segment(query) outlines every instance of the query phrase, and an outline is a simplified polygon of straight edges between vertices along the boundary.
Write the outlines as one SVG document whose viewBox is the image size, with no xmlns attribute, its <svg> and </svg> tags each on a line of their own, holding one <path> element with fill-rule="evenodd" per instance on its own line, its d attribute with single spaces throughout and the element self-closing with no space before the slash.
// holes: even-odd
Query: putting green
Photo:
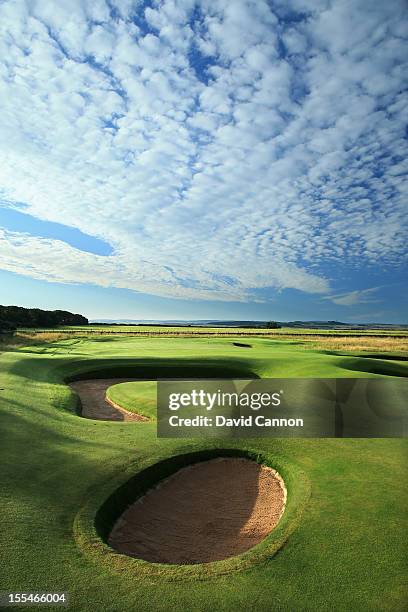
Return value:
<svg viewBox="0 0 408 612">
<path fill-rule="evenodd" d="M 405 587 L 406 559 L 407 442 L 401 439 L 228 440 L 228 448 L 266 457 L 288 482 L 284 472 L 286 464 L 310 483 L 311 495 L 301 516 L 294 516 L 294 528 L 278 554 L 264 552 L 269 538 L 251 550 L 259 553 L 259 558 L 232 569 L 224 559 L 226 575 L 211 570 L 211 564 L 198 564 L 186 575 L 184 566 L 175 565 L 171 576 L 158 564 L 145 563 L 143 571 L 123 562 L 123 555 L 116 555 L 112 563 L 106 563 L 105 543 L 95 519 L 106 520 L 98 514 L 115 493 L 139 475 L 143 479 L 149 467 L 162 475 L 163 462 L 191 453 L 217 451 L 225 445 L 215 440 L 157 440 L 154 423 L 106 422 L 78 417 L 76 398 L 64 381 L 69 379 L 94 377 L 139 377 L 141 372 L 147 380 L 168 374 L 182 378 L 211 372 L 211 376 L 249 376 L 378 377 L 383 374 L 362 364 L 371 361 L 362 357 L 327 354 L 282 341 L 250 338 L 251 348 L 236 347 L 231 339 L 110 337 L 102 339 L 81 337 L 4 353 L 0 356 L 1 458 L 0 486 L 3 493 L 1 543 L 5 558 L 1 590 L 25 591 L 69 592 L 72 610 L 144 611 L 188 610 L 192 611 L 248 609 L 267 610 L 405 610 L 407 598 Z M 387 376 L 401 376 L 408 364 L 387 359 L 373 359 L 378 366 L 390 365 Z M 307 498 L 301 477 L 294 479 L 301 487 L 298 500 Z M 293 503 L 294 514 L 301 504 Z"/>
</svg>

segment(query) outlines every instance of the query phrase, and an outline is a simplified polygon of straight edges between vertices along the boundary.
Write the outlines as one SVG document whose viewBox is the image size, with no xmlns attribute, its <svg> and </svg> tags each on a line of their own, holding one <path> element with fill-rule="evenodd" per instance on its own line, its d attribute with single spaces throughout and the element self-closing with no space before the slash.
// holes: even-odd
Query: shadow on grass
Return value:
<svg viewBox="0 0 408 612">
<path fill-rule="evenodd" d="M 362 357 L 351 357 L 341 361 L 338 365 L 345 370 L 362 372 L 386 376 L 403 377 L 407 377 L 408 373 L 408 370 L 406 366 L 397 362 L 389 360 L 382 360 L 379 356 L 375 358 L 366 357 Z"/>
<path fill-rule="evenodd" d="M 50 383 L 60 383 L 95 378 L 137 378 L 143 380 L 171 379 L 208 378 L 224 379 L 235 378 L 260 378 L 252 370 L 248 362 L 235 358 L 216 358 L 206 359 L 188 358 L 99 358 L 85 359 L 61 358 L 57 360 L 52 357 L 42 357 L 37 360 L 28 358 L 19 360 L 12 368 L 11 373 L 33 380 Z"/>
<path fill-rule="evenodd" d="M 0 477 L 2 491 L 16 520 L 22 513 L 28 522 L 45 526 L 49 520 L 53 524 L 58 516 L 67 516 L 66 510 L 71 507 L 74 513 L 87 487 L 87 480 L 91 483 L 103 479 L 112 469 L 108 458 L 117 456 L 120 446 L 109 442 L 109 438 L 95 440 L 75 435 L 76 430 L 69 427 L 73 422 L 66 424 L 66 414 L 60 419 L 53 418 L 51 410 L 26 405 L 11 399 L 0 401 L 1 413 L 0 454 L 2 467 Z M 89 437 L 94 433 L 88 428 Z"/>
<path fill-rule="evenodd" d="M 242 536 L 242 529 L 252 515 L 259 493 L 259 481 L 262 468 L 253 458 L 249 450 L 221 449 L 208 449 L 164 459 L 139 472 L 116 490 L 105 502 L 96 514 L 95 525 L 99 535 L 119 552 L 148 561 L 175 564 L 191 564 L 226 558 L 243 552 L 263 539 L 255 534 Z M 228 464 L 218 463 L 202 464 L 191 481 L 191 471 L 178 472 L 180 469 L 216 459 L 235 459 L 253 460 L 250 464 L 237 462 Z M 129 508 L 124 524 L 111 540 L 111 531 L 117 520 Z M 163 484 L 163 480 L 177 473 L 186 488 L 174 486 L 173 478 Z M 142 505 L 138 505 L 128 508 L 149 490 L 153 489 Z M 160 489 L 154 488 L 161 481 Z M 217 504 L 213 507 L 215 497 Z"/>
<path fill-rule="evenodd" d="M 126 445 L 109 443 L 107 435 L 101 442 L 101 435 L 79 421 L 70 417 L 75 416 L 76 399 L 65 384 L 68 380 L 129 376 L 150 379 L 162 377 L 167 378 L 209 377 L 230 378 L 236 377 L 257 378 L 244 361 L 221 359 L 202 360 L 196 359 L 146 359 L 118 358 L 84 359 L 60 358 L 40 356 L 32 358 L 24 357 L 12 366 L 10 372 L 13 376 L 9 383 L 5 383 L 6 393 L 0 396 L 0 403 L 3 407 L 0 440 L 3 470 L 0 476 L 7 481 L 11 498 L 31 498 L 48 514 L 61 508 L 64 503 L 72 504 L 74 496 L 84 488 L 77 486 L 88 472 L 91 484 L 112 472 L 112 465 L 107 465 L 112 455 L 126 457 Z M 131 457 L 128 445 L 127 458 Z M 93 435 L 97 435 L 95 440 L 89 439 Z"/>
<path fill-rule="evenodd" d="M 358 355 L 359 358 L 363 358 L 376 359 L 390 361 L 408 361 L 408 356 L 406 355 L 392 354 L 383 354 L 380 353 L 376 354 L 364 354 Z"/>
</svg>

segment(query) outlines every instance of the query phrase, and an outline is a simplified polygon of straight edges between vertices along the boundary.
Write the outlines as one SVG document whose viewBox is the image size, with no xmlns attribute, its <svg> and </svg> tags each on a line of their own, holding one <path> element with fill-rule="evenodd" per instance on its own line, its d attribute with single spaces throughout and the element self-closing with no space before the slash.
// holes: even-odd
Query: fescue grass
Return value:
<svg viewBox="0 0 408 612">
<path fill-rule="evenodd" d="M 179 378 L 200 370 L 283 377 L 298 376 L 331 377 L 402 375 L 407 372 L 407 362 L 353 355 L 329 354 L 284 340 L 250 337 L 251 348 L 234 347 L 232 338 L 150 338 L 130 336 L 74 337 L 8 350 L 0 355 L 1 462 L 0 483 L 2 493 L 1 566 L 1 590 L 69 591 L 72 611 L 108 610 L 112 612 L 143 611 L 230 611 L 243 609 L 263 611 L 331 610 L 342 612 L 405 611 L 408 594 L 404 586 L 407 569 L 406 545 L 407 519 L 407 442 L 401 439 L 268 439 L 228 440 L 228 447 L 247 449 L 290 462 L 304 472 L 311 483 L 311 496 L 298 526 L 278 553 L 245 570 L 205 580 L 172 581 L 166 577 L 140 576 L 122 558 L 119 570 L 100 560 L 100 556 L 87 553 L 89 541 L 79 542 L 74 538 L 74 525 L 86 507 L 93 512 L 116 488 L 141 469 L 173 455 L 226 446 L 226 440 L 157 439 L 154 423 L 97 422 L 76 415 L 76 400 L 63 379 L 102 368 L 101 376 L 125 367 L 144 372 L 171 372 Z M 96 538 L 95 547 L 104 544 Z"/>
<path fill-rule="evenodd" d="M 310 348 L 331 350 L 336 351 L 348 351 L 353 352 L 357 351 L 366 352 L 379 351 L 383 353 L 395 353 L 404 355 L 408 354 L 408 338 L 373 336 L 358 337 L 358 338 L 348 336 L 344 337 L 316 337 L 311 334 L 302 336 L 300 340 L 306 346 Z"/>
<path fill-rule="evenodd" d="M 39 331 L 32 332 L 24 331 L 19 331 L 12 334 L 4 334 L 0 335 L 0 352 L 7 350 L 12 350 L 28 346 L 56 342 L 66 339 L 70 339 L 71 335 L 65 332 L 59 332 L 45 331 L 40 333 Z"/>
<path fill-rule="evenodd" d="M 285 327 L 273 329 L 255 327 L 251 328 L 235 327 L 176 326 L 152 325 L 130 326 L 132 325 L 96 326 L 91 324 L 87 326 L 62 326 L 55 328 L 22 328 L 18 331 L 30 334 L 54 332 L 72 334 L 88 334 L 109 335 L 128 334 L 138 336 L 152 335 L 175 336 L 230 336 L 265 336 L 269 337 L 282 336 L 301 336 L 305 335 L 328 336 L 381 336 L 408 337 L 408 329 L 378 329 L 374 328 L 336 329 L 325 329 L 305 328 Z"/>
</svg>

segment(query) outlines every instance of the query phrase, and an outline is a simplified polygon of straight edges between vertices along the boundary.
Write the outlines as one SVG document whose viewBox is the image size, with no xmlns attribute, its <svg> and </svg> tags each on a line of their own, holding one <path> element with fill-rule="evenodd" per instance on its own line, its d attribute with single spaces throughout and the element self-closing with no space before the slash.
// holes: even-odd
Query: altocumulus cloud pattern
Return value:
<svg viewBox="0 0 408 612">
<path fill-rule="evenodd" d="M 111 244 L 112 253 L 106 256 L 82 251 L 63 240 L 0 229 L 0 268 L 50 281 L 92 283 L 172 297 L 238 301 L 257 300 L 263 291 L 289 288 L 325 296 L 344 304 L 358 302 L 358 292 L 339 296 L 335 278 L 327 274 L 327 266 L 364 270 L 369 265 L 398 266 L 405 256 L 407 236 L 404 227 L 404 175 L 407 171 L 406 96 L 408 19 L 405 0 L 337 0 L 169 0 L 145 2 L 125 0 L 11 1 L 0 2 L 1 44 L 0 183 L 3 206 L 18 208 L 38 219 L 67 225 Z"/>
</svg>

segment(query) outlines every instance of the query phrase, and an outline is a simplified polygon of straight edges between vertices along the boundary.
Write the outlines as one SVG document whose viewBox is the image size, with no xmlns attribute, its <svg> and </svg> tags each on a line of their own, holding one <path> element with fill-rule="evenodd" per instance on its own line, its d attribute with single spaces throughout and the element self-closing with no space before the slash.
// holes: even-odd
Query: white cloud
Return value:
<svg viewBox="0 0 408 612">
<path fill-rule="evenodd" d="M 358 304 L 371 303 L 381 301 L 372 296 L 382 287 L 375 287 L 362 290 L 357 290 L 342 294 L 334 296 L 329 296 L 325 299 L 328 299 L 337 305 L 348 306 L 353 306 Z"/>
<path fill-rule="evenodd" d="M 405 210 L 406 104 L 401 94 L 404 77 L 403 2 L 314 2 L 254 0 L 200 0 L 191 22 L 195 3 L 191 0 L 163 0 L 145 9 L 142 2 L 81 0 L 54 4 L 16 0 L 0 4 L 0 18 L 5 31 L 0 50 L 4 61 L 0 68 L 0 189 L 7 201 L 25 204 L 30 215 L 69 225 L 110 242 L 115 252 L 108 257 L 85 254 L 62 243 L 10 233 L 2 233 L 0 267 L 49 280 L 103 284 L 177 297 L 232 300 L 257 299 L 261 290 L 291 288 L 310 293 L 328 294 L 331 283 L 324 265 L 363 266 L 370 262 L 396 266 L 406 254 Z M 369 298 L 371 289 L 330 297 L 337 304 L 352 304 Z M 308 13 L 302 20 L 283 19 L 289 10 Z"/>
</svg>

